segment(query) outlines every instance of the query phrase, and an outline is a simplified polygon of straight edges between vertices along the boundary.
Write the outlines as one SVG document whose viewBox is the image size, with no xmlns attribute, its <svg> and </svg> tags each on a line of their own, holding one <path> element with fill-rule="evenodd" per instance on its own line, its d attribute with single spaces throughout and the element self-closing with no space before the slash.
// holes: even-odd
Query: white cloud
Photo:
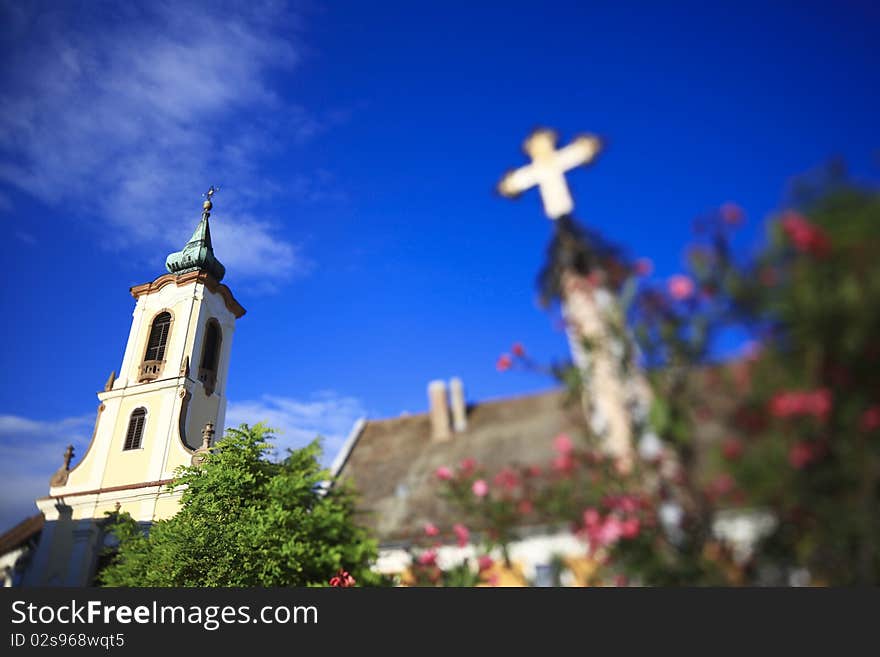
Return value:
<svg viewBox="0 0 880 657">
<path fill-rule="evenodd" d="M 6 44 L 0 51 L 0 78 L 5 82 L 0 107 L 0 181 L 20 189 L 53 206 L 67 208 L 72 217 L 99 217 L 103 244 L 116 250 L 138 244 L 140 255 L 161 261 L 169 250 L 180 248 L 200 215 L 200 195 L 210 183 L 225 186 L 218 201 L 217 256 L 240 276 L 287 278 L 308 266 L 297 246 L 281 236 L 278 223 L 251 218 L 258 202 L 302 188 L 303 173 L 281 181 L 270 169 L 269 158 L 317 134 L 336 120 L 332 112 L 323 120 L 276 92 L 272 77 L 296 69 L 302 57 L 295 16 L 280 2 L 232 3 L 151 2 L 108 6 L 52 4 L 39 8 L 28 4 L 0 6 L 0 20 L 8 25 Z M 223 243 L 236 245 L 234 249 L 220 250 Z M 317 173 L 311 186 L 322 186 Z"/>
<path fill-rule="evenodd" d="M 322 391 L 305 400 L 263 394 L 258 400 L 230 402 L 226 414 L 226 427 L 236 427 L 243 423 L 254 424 L 261 421 L 278 431 L 276 445 L 280 450 L 302 447 L 319 435 L 323 438 L 323 464 L 329 465 L 341 447 L 357 419 L 366 416 L 367 412 L 362 402 L 357 398 L 340 395 L 332 391 Z"/>
<path fill-rule="evenodd" d="M 75 448 L 74 464 L 85 453 L 95 420 L 95 415 L 76 416 L 52 421 L 37 420 L 13 415 L 0 415 L 0 532 L 4 531 L 23 519 L 38 512 L 33 501 L 48 494 L 50 476 L 62 465 L 64 452 L 68 444 L 73 444 Z"/>
</svg>

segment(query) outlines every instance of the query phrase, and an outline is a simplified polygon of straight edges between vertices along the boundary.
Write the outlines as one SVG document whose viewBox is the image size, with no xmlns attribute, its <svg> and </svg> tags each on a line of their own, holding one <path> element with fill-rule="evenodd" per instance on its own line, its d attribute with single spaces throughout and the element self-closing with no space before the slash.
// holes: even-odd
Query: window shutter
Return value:
<svg viewBox="0 0 880 657">
<path fill-rule="evenodd" d="M 145 360 L 155 360 L 160 361 L 164 359 L 166 345 L 171 321 L 171 317 L 170 313 L 164 312 L 156 316 L 152 324 L 151 331 L 149 336 Z"/>
<path fill-rule="evenodd" d="M 123 450 L 131 450 L 140 448 L 142 439 L 146 412 L 144 408 L 138 408 L 131 415 Z"/>
</svg>

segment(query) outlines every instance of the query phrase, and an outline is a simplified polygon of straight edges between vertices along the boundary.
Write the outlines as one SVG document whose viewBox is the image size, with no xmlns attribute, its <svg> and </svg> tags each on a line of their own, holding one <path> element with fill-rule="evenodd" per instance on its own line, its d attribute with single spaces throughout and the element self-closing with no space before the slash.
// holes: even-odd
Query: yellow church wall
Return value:
<svg viewBox="0 0 880 657">
<path fill-rule="evenodd" d="M 64 488 L 50 488 L 50 494 L 57 494 L 62 490 L 71 491 L 93 489 L 100 485 L 101 473 L 104 467 L 104 446 L 110 439 L 113 431 L 109 430 L 113 425 L 118 411 L 118 402 L 102 403 L 104 409 L 98 411 L 92 439 L 85 453 L 81 455 L 79 463 L 69 472 L 67 484 Z"/>
<path fill-rule="evenodd" d="M 203 431 L 207 423 L 213 423 L 217 422 L 220 400 L 219 395 L 214 394 L 209 397 L 205 395 L 204 388 L 200 383 L 195 385 L 192 391 L 192 397 L 190 401 L 186 426 L 186 437 L 190 448 L 196 448 L 201 445 Z M 223 429 L 215 427 L 217 432 L 216 439 L 220 438 L 219 432 Z"/>
<path fill-rule="evenodd" d="M 153 519 L 158 520 L 170 518 L 176 514 L 180 508 L 180 494 L 175 492 L 174 496 L 167 494 L 160 497 L 156 500 L 155 506 L 153 512 Z"/>
<path fill-rule="evenodd" d="M 151 465 L 155 460 L 163 458 L 166 447 L 166 437 L 174 403 L 175 396 L 166 389 L 137 395 L 123 399 L 114 425 L 101 484 L 102 488 L 126 484 L 146 482 L 162 474 L 157 471 L 151 472 Z M 123 449 L 131 413 L 138 408 L 143 408 L 147 411 L 140 448 L 128 450 Z"/>
</svg>

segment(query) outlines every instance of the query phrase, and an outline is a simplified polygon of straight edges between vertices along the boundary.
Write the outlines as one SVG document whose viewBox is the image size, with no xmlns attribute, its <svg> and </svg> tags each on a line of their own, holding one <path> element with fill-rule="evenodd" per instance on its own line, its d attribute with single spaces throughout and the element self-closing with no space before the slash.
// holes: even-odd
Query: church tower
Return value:
<svg viewBox="0 0 880 657">
<path fill-rule="evenodd" d="M 198 463 L 216 428 L 223 429 L 226 404 L 225 394 L 235 322 L 246 313 L 222 280 L 226 270 L 213 253 L 209 221 L 214 187 L 207 193 L 200 222 L 183 250 L 170 254 L 166 261 L 167 274 L 129 290 L 136 300 L 130 332 L 118 376 L 112 373 L 99 397 L 97 417 L 91 441 L 80 462 L 71 468 L 72 448 L 67 449 L 62 467 L 50 478 L 49 496 L 36 500 L 47 521 L 24 584 L 86 586 L 91 579 L 103 539 L 102 523 L 108 510 L 128 511 L 137 522 L 148 523 L 176 514 L 181 491 L 170 493 L 166 490 L 178 466 Z"/>
</svg>

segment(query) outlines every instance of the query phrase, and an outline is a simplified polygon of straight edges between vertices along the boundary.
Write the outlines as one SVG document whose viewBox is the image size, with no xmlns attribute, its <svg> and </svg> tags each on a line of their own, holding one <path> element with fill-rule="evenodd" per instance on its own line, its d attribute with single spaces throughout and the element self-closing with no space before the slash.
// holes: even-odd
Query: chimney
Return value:
<svg viewBox="0 0 880 657">
<path fill-rule="evenodd" d="M 428 386 L 429 408 L 431 427 L 432 440 L 441 441 L 448 440 L 451 436 L 449 411 L 446 392 L 446 385 L 444 381 L 440 380 L 430 381 Z"/>
<path fill-rule="evenodd" d="M 466 406 L 463 387 L 463 384 L 460 378 L 456 377 L 450 380 L 450 391 L 452 418 L 454 431 L 457 433 L 465 431 L 467 427 Z"/>
</svg>

